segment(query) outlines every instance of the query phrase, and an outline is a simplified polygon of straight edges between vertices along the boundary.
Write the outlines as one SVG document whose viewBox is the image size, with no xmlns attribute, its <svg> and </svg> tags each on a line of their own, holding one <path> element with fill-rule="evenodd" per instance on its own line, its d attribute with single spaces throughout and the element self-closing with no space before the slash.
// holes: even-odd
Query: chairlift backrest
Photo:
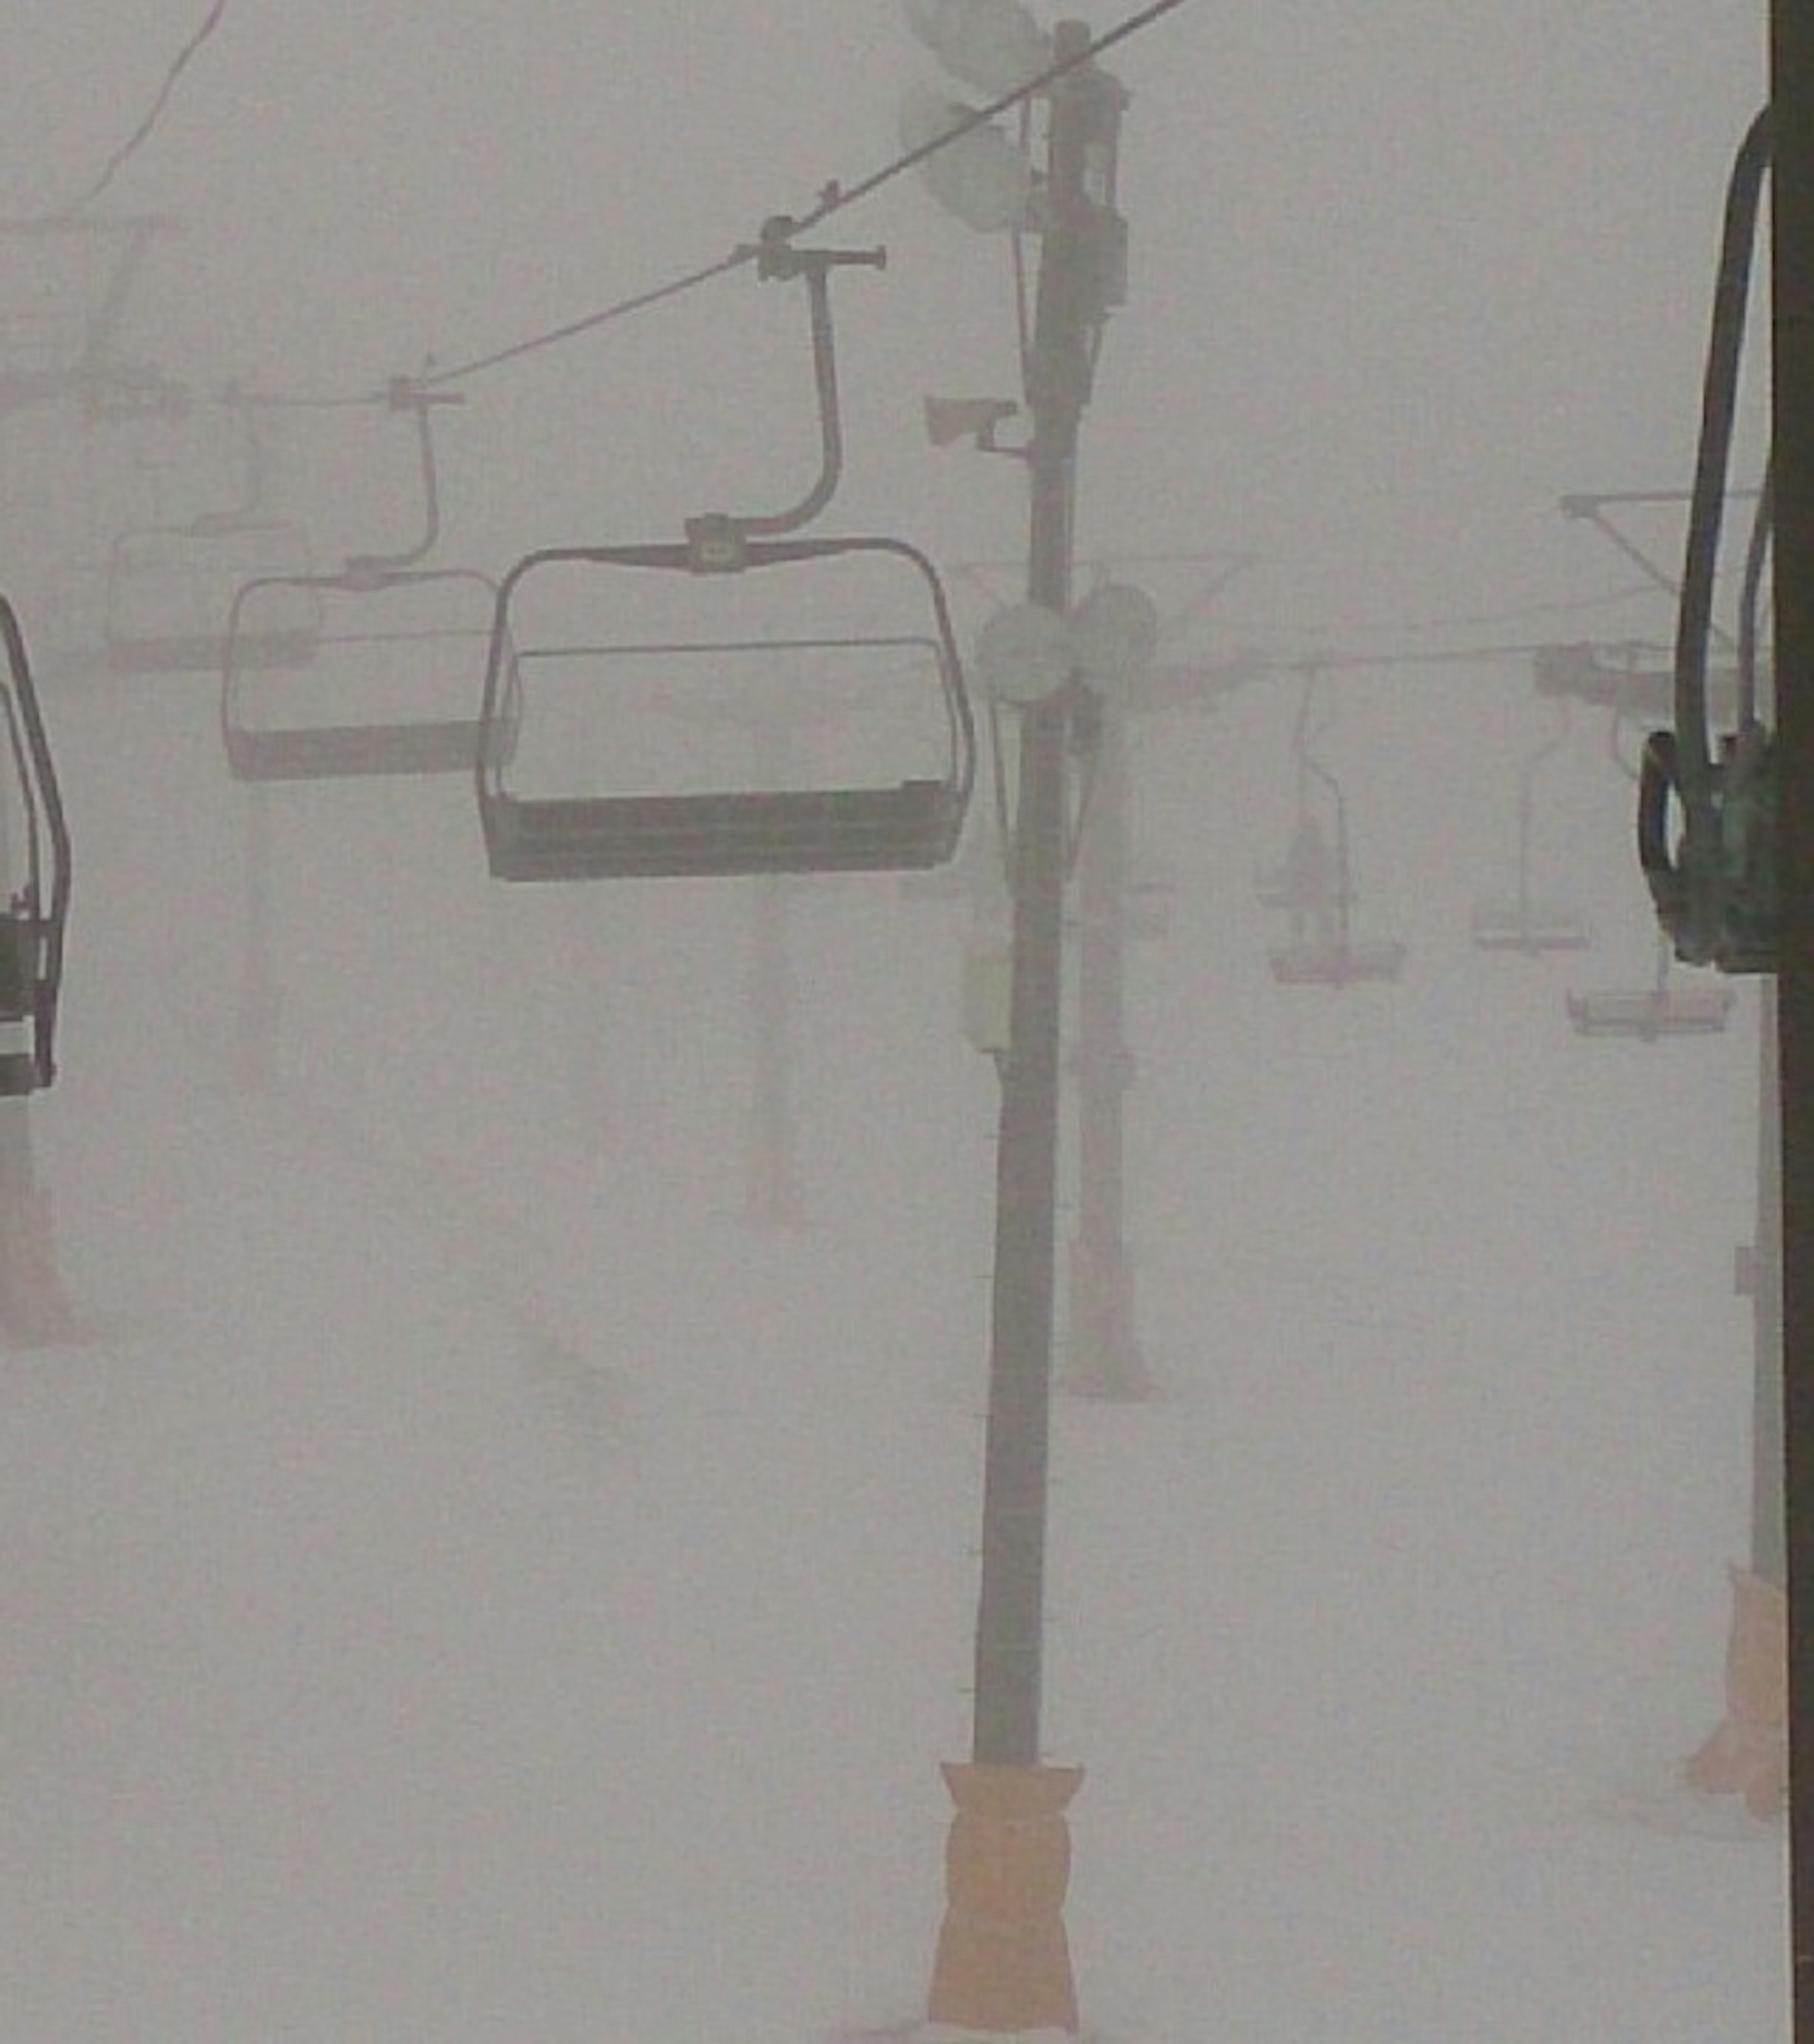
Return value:
<svg viewBox="0 0 1814 2044">
<path fill-rule="evenodd" d="M 499 586 L 482 711 L 475 786 L 492 874 L 516 881 L 920 870 L 945 863 L 957 844 L 974 782 L 976 746 L 973 720 L 944 592 L 930 561 L 914 547 L 887 537 L 752 539 L 731 521 L 696 521 L 690 542 L 544 550 L 520 560 Z M 892 580 L 914 591 L 915 642 L 930 655 L 941 736 L 939 771 L 884 786 L 840 785 L 757 790 L 736 786 L 667 793 L 523 793 L 509 778 L 519 727 L 533 732 L 537 689 L 530 684 L 544 663 L 593 654 L 627 654 L 669 663 L 735 651 L 863 646 L 897 648 L 906 642 L 896 632 L 808 636 L 819 613 L 809 610 L 806 631 L 751 640 L 668 638 L 636 646 L 543 642 L 522 621 L 525 585 L 560 567 L 698 578 L 786 574 L 810 579 L 817 564 L 863 559 L 885 565 Z"/>
</svg>

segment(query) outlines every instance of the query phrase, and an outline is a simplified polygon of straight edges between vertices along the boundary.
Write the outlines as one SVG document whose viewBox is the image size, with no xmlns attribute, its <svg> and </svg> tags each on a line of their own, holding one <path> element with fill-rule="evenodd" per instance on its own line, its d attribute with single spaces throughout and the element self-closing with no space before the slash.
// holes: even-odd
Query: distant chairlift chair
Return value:
<svg viewBox="0 0 1814 2044">
<path fill-rule="evenodd" d="M 1268 953 L 1274 981 L 1284 985 L 1342 986 L 1397 980 L 1407 957 L 1405 945 L 1396 940 L 1357 941 L 1352 932 L 1351 914 L 1355 899 L 1346 799 L 1337 778 L 1310 751 L 1309 725 L 1319 676 L 1313 667 L 1307 670 L 1292 748 L 1298 773 L 1298 811 L 1293 839 L 1285 861 L 1259 876 L 1260 897 L 1264 905 L 1284 910 L 1289 920 L 1290 940 Z M 1332 799 L 1335 837 L 1332 843 L 1310 801 L 1310 782 L 1319 783 Z"/>
<path fill-rule="evenodd" d="M 1667 1038 L 1715 1035 L 1725 1031 L 1735 998 L 1731 987 L 1716 982 L 1684 986 L 1672 981 L 1670 951 L 1666 940 L 1659 936 L 1655 981 L 1650 987 L 1633 990 L 1601 990 L 1570 993 L 1566 998 L 1567 1014 L 1576 1033 L 1586 1037 L 1625 1039 L 1652 1043 Z"/>
<path fill-rule="evenodd" d="M 477 798 L 493 876 L 514 881 L 913 870 L 940 865 L 951 857 L 960 834 L 974 778 L 975 740 L 950 619 L 936 574 L 926 557 L 904 543 L 881 537 L 741 542 L 736 572 L 773 572 L 861 556 L 899 560 L 923 581 L 932 625 L 920 642 L 932 651 L 947 734 L 946 769 L 940 777 L 905 779 L 892 786 L 832 786 L 786 790 L 535 796 L 519 793 L 507 778 L 519 716 L 525 729 L 532 726 L 536 694 L 531 680 L 540 662 L 583 654 L 609 655 L 632 648 L 605 646 L 543 646 L 525 639 L 517 611 L 526 579 L 558 565 L 699 574 L 724 571 L 701 562 L 698 543 L 548 550 L 518 562 L 502 582 L 482 713 Z M 644 657 L 677 659 L 763 651 L 765 642 L 726 639 L 636 647 Z M 780 655 L 821 648 L 900 647 L 897 635 L 817 638 L 800 635 L 766 642 Z"/>
<path fill-rule="evenodd" d="M 263 514 L 265 482 L 263 448 L 256 428 L 245 425 L 246 486 L 238 504 L 181 524 L 143 528 L 124 533 L 113 544 L 107 565 L 103 635 L 107 667 L 117 675 L 221 672 L 233 592 L 250 578 L 293 577 L 304 590 L 310 564 L 306 536 L 295 521 Z M 241 667 L 292 670 L 312 660 L 320 628 L 317 608 L 304 595 L 267 615 L 259 633 L 242 632 L 235 656 Z M 248 410 L 257 400 L 236 397 L 230 402 Z"/>
<path fill-rule="evenodd" d="M 230 605 L 222 662 L 221 732 L 230 769 L 236 779 L 254 782 L 470 773 L 478 755 L 480 661 L 494 616 L 498 591 L 491 578 L 476 571 L 422 567 L 440 536 L 440 507 L 429 408 L 457 399 L 432 395 L 417 383 L 398 378 L 386 391 L 384 402 L 415 419 L 424 504 L 424 530 L 413 546 L 400 552 L 352 556 L 336 574 L 264 575 L 243 584 Z M 270 640 L 261 619 L 274 607 L 301 601 L 319 616 L 317 652 L 350 651 L 364 659 L 402 666 L 425 647 L 437 659 L 449 645 L 471 654 L 471 696 L 463 714 L 270 720 L 261 707 L 273 694 L 298 711 L 321 694 L 321 659 L 309 675 L 269 681 L 260 651 Z M 377 621 L 363 632 L 327 629 L 328 605 L 343 597 L 376 612 Z M 463 591 L 480 598 L 467 620 L 449 622 L 439 612 L 439 596 Z M 399 620 L 398 605 L 424 590 L 434 593 L 438 609 L 432 620 Z M 507 749 L 514 698 L 507 695 L 494 742 Z"/>
<path fill-rule="evenodd" d="M 1472 939 L 1478 949 L 1532 955 L 1585 948 L 1590 939 L 1586 920 L 1577 911 L 1534 900 L 1530 891 L 1530 858 L 1535 807 L 1535 782 L 1542 766 L 1561 746 L 1567 732 L 1568 720 L 1565 705 L 1561 728 L 1524 760 L 1520 778 L 1515 894 L 1508 901 L 1491 901 L 1477 906 L 1472 919 Z"/>
<path fill-rule="evenodd" d="M 907 543 L 888 537 L 789 538 L 828 503 L 842 464 L 828 282 L 832 266 L 879 263 L 879 253 L 796 250 L 791 244 L 792 221 L 767 222 L 757 251 L 759 277 L 803 279 L 808 290 L 821 441 L 820 479 L 797 505 L 777 514 L 744 517 L 715 514 L 688 521 L 685 542 L 544 549 L 520 559 L 500 584 L 482 709 L 475 791 L 491 874 L 515 882 L 923 870 L 948 861 L 960 836 L 974 782 L 976 746 L 974 723 L 944 591 L 928 559 Z M 789 632 L 764 640 L 734 633 L 640 645 L 546 643 L 524 628 L 525 589 L 563 570 L 609 578 L 651 574 L 699 578 L 792 577 L 802 592 L 799 615 L 814 619 L 811 588 L 840 568 L 863 563 L 884 568 L 895 585 L 915 590 L 916 636 L 931 651 L 945 738 L 942 772 L 890 784 L 645 793 L 528 793 L 510 778 L 520 717 L 525 734 L 534 729 L 536 692 L 531 682 L 544 667 L 568 659 L 629 655 L 673 662 L 728 655 L 901 646 L 901 635 Z"/>
</svg>

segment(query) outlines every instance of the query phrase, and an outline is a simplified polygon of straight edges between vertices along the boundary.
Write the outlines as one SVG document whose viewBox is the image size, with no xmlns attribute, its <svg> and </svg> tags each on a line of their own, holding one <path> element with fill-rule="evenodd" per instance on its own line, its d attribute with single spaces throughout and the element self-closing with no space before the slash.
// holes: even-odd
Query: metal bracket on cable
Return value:
<svg viewBox="0 0 1814 2044">
<path fill-rule="evenodd" d="M 841 474 L 843 452 L 836 373 L 835 345 L 829 298 L 829 271 L 836 267 L 886 267 L 886 249 L 838 250 L 796 248 L 790 238 L 797 225 L 790 216 L 776 215 L 764 221 L 757 242 L 739 252 L 754 255 L 759 280 L 804 280 L 808 292 L 821 450 L 821 472 L 813 486 L 795 505 L 777 513 L 739 516 L 710 513 L 687 521 L 685 529 L 695 573 L 734 573 L 746 565 L 745 541 L 751 536 L 777 536 L 797 530 L 817 517 L 831 501 Z"/>
<path fill-rule="evenodd" d="M 462 393 L 432 390 L 415 378 L 393 375 L 378 398 L 391 413 L 412 413 L 417 424 L 419 467 L 423 493 L 424 523 L 421 536 L 411 547 L 395 551 L 367 553 L 347 557 L 339 583 L 349 590 L 370 591 L 383 588 L 388 578 L 416 566 L 430 553 L 439 540 L 440 523 L 437 471 L 429 419 L 431 408 L 464 403 Z"/>
</svg>

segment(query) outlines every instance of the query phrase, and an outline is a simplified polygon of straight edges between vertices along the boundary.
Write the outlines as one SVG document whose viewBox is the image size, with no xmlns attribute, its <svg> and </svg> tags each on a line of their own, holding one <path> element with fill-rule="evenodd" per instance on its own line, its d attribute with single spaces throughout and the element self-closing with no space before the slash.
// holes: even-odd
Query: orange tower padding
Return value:
<svg viewBox="0 0 1814 2044">
<path fill-rule="evenodd" d="M 1071 1861 L 1065 1812 L 1082 1779 L 1082 1769 L 978 1763 L 947 1764 L 942 1770 L 956 1807 L 946 1850 L 947 1911 L 940 1934 L 928 2007 L 929 2022 L 962 2030 L 1005 2034 L 1054 2029 L 1074 2034 L 1078 2027 L 1076 1995 L 1063 1913 Z"/>
<path fill-rule="evenodd" d="M 1788 1787 L 1788 1728 L 1787 1598 L 1784 1587 L 1736 1566 L 1731 1570 L 1734 1608 L 1725 1660 L 1726 1717 L 1685 1764 L 1683 1774 L 1689 1786 L 1704 1793 L 1741 1795 L 1750 1812 L 1761 1821 L 1778 1815 L 1784 1806 Z"/>
</svg>

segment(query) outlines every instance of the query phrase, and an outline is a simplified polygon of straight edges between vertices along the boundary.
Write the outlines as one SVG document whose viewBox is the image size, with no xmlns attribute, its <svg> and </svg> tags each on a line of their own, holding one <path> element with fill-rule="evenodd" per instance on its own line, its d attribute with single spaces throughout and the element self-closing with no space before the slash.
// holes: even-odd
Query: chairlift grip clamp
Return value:
<svg viewBox="0 0 1814 2044">
<path fill-rule="evenodd" d="M 887 249 L 880 244 L 867 249 L 801 249 L 794 247 L 790 237 L 799 225 L 793 217 L 779 213 L 763 221 L 755 248 L 758 278 L 763 281 L 789 280 L 801 276 L 821 279 L 833 267 L 862 267 L 878 269 L 886 268 Z"/>
<path fill-rule="evenodd" d="M 684 528 L 688 551 L 688 569 L 693 574 L 734 574 L 742 571 L 748 564 L 748 539 L 744 521 L 729 514 L 715 512 L 686 519 Z"/>
<path fill-rule="evenodd" d="M 420 413 L 433 405 L 459 405 L 465 402 L 464 393 L 429 389 L 420 378 L 398 374 L 388 378 L 380 399 L 392 413 L 409 412 Z"/>
</svg>

